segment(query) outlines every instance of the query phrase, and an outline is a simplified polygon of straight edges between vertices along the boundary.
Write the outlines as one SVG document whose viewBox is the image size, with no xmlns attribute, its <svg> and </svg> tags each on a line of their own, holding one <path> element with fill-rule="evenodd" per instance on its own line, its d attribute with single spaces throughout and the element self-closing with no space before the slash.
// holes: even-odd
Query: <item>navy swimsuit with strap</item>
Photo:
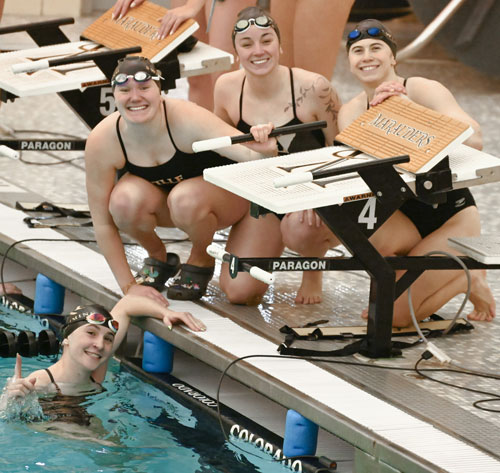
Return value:
<svg viewBox="0 0 500 473">
<path fill-rule="evenodd" d="M 157 166 L 150 166 L 148 167 L 135 165 L 129 161 L 119 128 L 119 124 L 121 117 L 120 115 L 116 122 L 116 131 L 124 156 L 126 163 L 124 169 L 132 174 L 144 179 L 159 187 L 169 190 L 181 181 L 189 178 L 201 176 L 204 169 L 234 163 L 233 161 L 218 154 L 212 151 L 197 153 L 186 153 L 177 148 L 169 127 L 166 110 L 165 102 L 163 102 L 163 107 L 166 125 L 167 130 L 171 141 L 176 151 L 172 157 L 164 163 Z"/>
<path fill-rule="evenodd" d="M 446 202 L 433 206 L 416 198 L 408 199 L 399 209 L 415 226 L 419 232 L 422 238 L 424 238 L 439 228 L 456 214 L 467 207 L 476 206 L 474 198 L 468 188 L 463 188 L 450 191 L 446 193 Z M 405 79 L 403 85 L 406 87 L 407 79 Z"/>
<path fill-rule="evenodd" d="M 321 148 L 326 146 L 324 134 L 321 130 L 300 132 L 293 135 L 286 135 L 278 138 L 278 154 L 285 154 L 311 150 Z M 289 69 L 290 75 L 291 94 L 293 111 L 293 118 L 287 123 L 281 126 L 295 125 L 304 123 L 297 118 L 293 76 L 292 69 Z M 245 81 L 245 77 L 242 82 L 239 104 L 239 112 L 240 118 L 236 126 L 237 129 L 244 133 L 249 133 L 251 126 L 243 120 L 242 115 L 243 92 Z"/>
</svg>

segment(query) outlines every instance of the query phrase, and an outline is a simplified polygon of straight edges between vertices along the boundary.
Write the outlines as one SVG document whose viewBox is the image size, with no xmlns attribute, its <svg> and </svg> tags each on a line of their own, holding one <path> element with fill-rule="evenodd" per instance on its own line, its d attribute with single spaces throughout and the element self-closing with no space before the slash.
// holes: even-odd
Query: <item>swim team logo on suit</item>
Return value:
<svg viewBox="0 0 500 473">
<path fill-rule="evenodd" d="M 182 174 L 171 178 L 167 178 L 165 179 L 163 178 L 158 180 L 152 181 L 151 180 L 152 184 L 159 186 L 173 186 L 184 180 L 184 178 Z"/>
<path fill-rule="evenodd" d="M 462 197 L 455 201 L 455 208 L 459 208 L 465 205 L 466 201 L 465 197 Z"/>
</svg>

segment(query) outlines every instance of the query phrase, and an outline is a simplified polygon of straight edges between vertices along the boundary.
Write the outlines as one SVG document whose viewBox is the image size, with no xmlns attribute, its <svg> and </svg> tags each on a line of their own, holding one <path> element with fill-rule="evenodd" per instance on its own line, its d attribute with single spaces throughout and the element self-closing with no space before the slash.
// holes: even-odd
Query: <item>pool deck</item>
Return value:
<svg viewBox="0 0 500 473">
<path fill-rule="evenodd" d="M 421 346 L 404 350 L 403 358 L 369 360 L 354 356 L 340 359 L 360 363 L 354 366 L 292 360 L 251 359 L 232 367 L 229 376 L 284 407 L 294 409 L 354 447 L 354 463 L 356 472 L 500 471 L 500 414 L 477 410 L 471 404 L 482 397 L 422 379 L 413 372 L 384 370 L 370 366 L 413 367 L 423 351 Z M 320 319 L 328 319 L 331 325 L 362 325 L 359 315 L 368 302 L 369 279 L 363 271 L 325 273 L 323 303 L 315 306 L 296 306 L 292 300 L 300 279 L 300 273 L 279 273 L 275 284 L 258 307 L 242 307 L 229 304 L 218 287 L 218 275 L 210 284 L 208 293 L 199 303 L 172 301 L 173 309 L 189 311 L 206 322 L 208 329 L 205 334 L 196 334 L 179 326 L 171 331 L 155 320 L 141 319 L 137 326 L 155 333 L 218 371 L 222 371 L 237 357 L 259 354 L 275 355 L 278 344 L 284 340 L 278 329 L 284 325 L 297 326 Z M 9 245 L 23 238 L 66 238 L 93 239 L 92 229 L 28 229 L 22 220 L 25 214 L 12 208 L 16 202 L 38 202 L 46 200 L 61 204 L 86 204 L 83 161 L 53 166 L 35 166 L 0 158 L 0 253 L 4 253 Z M 94 244 L 47 242 L 25 242 L 11 250 L 8 257 L 32 270 L 47 275 L 84 299 L 111 306 L 121 294 L 107 265 Z M 500 80 L 490 79 L 452 60 L 438 45 L 432 44 L 416 58 L 399 66 L 404 76 L 419 75 L 439 79 L 454 92 L 458 100 L 482 125 L 486 152 L 500 157 Z M 53 94 L 20 99 L 0 106 L 0 126 L 13 129 L 52 130 L 86 137 L 88 130 L 58 97 Z M 498 373 L 500 332 L 499 318 L 490 323 L 474 323 L 474 330 L 439 339 L 434 342 L 458 364 L 467 368 Z M 500 227 L 496 199 L 500 183 L 471 188 L 480 210 L 485 234 L 498 234 Z M 357 87 L 349 77 L 345 54 L 341 51 L 333 82 L 345 101 L 356 93 Z M 486 391 L 496 392 L 497 382 L 435 373 L 433 377 Z M 415 20 L 393 20 L 391 26 L 396 35 L 408 43 L 421 28 Z M 182 232 L 162 229 L 160 236 L 174 241 L 167 248 L 179 253 L 184 262 L 191 246 L 182 240 Z M 127 247 L 130 265 L 137 269 L 145 254 L 139 247 Z M 450 320 L 462 300 L 458 296 L 438 312 Z M 500 297 L 500 273 L 490 270 L 488 277 L 494 296 Z M 53 162 L 54 158 L 31 151 L 24 158 L 38 163 Z M 74 37 L 94 18 L 84 18 L 76 25 L 63 30 Z M 313 347 L 325 350 L 341 347 L 341 343 L 321 341 Z M 5 15 L 3 24 L 15 24 L 27 20 Z M 59 159 L 70 159 L 82 153 L 58 153 Z M 12 43 L 27 47 L 25 38 L 15 36 Z M 174 94 L 185 95 L 185 83 Z M 310 342 L 300 342 L 296 346 L 312 346 Z M 428 367 L 438 367 L 437 363 L 427 363 Z"/>
</svg>

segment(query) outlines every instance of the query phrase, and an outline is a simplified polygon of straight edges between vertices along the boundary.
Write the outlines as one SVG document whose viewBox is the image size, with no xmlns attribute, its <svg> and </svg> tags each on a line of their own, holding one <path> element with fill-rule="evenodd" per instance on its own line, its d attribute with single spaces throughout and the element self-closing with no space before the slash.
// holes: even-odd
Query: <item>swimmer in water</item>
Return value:
<svg viewBox="0 0 500 473">
<path fill-rule="evenodd" d="M 33 391 L 58 396 L 76 396 L 85 393 L 97 393 L 103 390 L 102 385 L 107 369 L 108 361 L 123 341 L 130 323 L 130 317 L 147 315 L 160 320 L 170 329 L 174 323 L 182 322 L 193 331 L 205 331 L 204 324 L 187 312 L 175 312 L 149 298 L 130 295 L 122 298 L 110 312 L 100 305 L 79 306 L 67 316 L 62 332 L 62 354 L 59 360 L 48 368 L 35 371 L 26 377 L 22 377 L 22 364 L 21 357 L 17 355 L 14 378 L 7 386 L 6 395 L 10 398 L 23 398 Z"/>
</svg>

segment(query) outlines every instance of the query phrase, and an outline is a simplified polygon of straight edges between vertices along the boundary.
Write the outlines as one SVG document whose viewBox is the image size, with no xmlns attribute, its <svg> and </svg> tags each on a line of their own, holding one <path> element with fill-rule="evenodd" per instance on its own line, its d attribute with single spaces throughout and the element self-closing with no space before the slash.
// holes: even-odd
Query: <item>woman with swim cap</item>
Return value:
<svg viewBox="0 0 500 473">
<path fill-rule="evenodd" d="M 335 90 L 327 79 L 319 74 L 296 68 L 290 68 L 280 65 L 281 48 L 279 27 L 266 11 L 258 7 L 249 7 L 239 13 L 233 29 L 232 41 L 242 69 L 221 75 L 215 86 L 215 113 L 225 121 L 245 133 L 252 132 L 257 142 L 265 142 L 270 131 L 276 126 L 294 125 L 324 119 L 328 126 L 321 130 L 306 131 L 278 137 L 278 150 L 280 155 L 320 148 L 332 144 L 337 131 L 337 113 L 340 107 L 340 101 Z M 328 248 L 337 244 L 335 240 L 313 210 L 278 216 L 270 214 L 258 219 L 248 216 L 232 228 L 226 249 L 240 256 L 253 257 L 276 257 L 281 255 L 285 245 L 305 256 L 323 256 Z M 266 290 L 268 286 L 241 272 L 236 279 L 231 279 L 226 270 L 221 275 L 221 286 L 231 302 L 239 303 L 256 303 Z M 302 283 L 295 300 L 305 304 L 321 302 L 321 272 L 304 272 Z M 269 122 L 269 127 L 252 125 Z"/>
<path fill-rule="evenodd" d="M 462 109 L 449 90 L 437 81 L 419 77 L 402 78 L 395 69 L 396 63 L 397 45 L 391 32 L 377 20 L 369 19 L 361 22 L 347 36 L 347 50 L 351 73 L 360 81 L 364 90 L 341 108 L 339 115 L 339 128 L 345 128 L 370 107 L 375 106 L 391 95 L 397 95 L 468 124 L 473 128 L 474 133 L 464 143 L 479 150 L 482 146 L 480 125 Z M 384 255 L 424 255 L 430 251 L 439 250 L 458 254 L 446 244 L 450 236 L 480 236 L 480 217 L 472 195 L 468 189 L 458 189 L 447 192 L 447 202 L 433 206 L 415 199 L 407 200 L 369 240 Z M 466 291 L 466 278 L 463 271 L 440 271 L 425 271 L 412 286 L 412 297 L 417 319 L 421 320 L 431 315 L 456 295 Z M 472 281 L 470 300 L 475 306 L 468 319 L 491 321 L 495 315 L 495 302 L 486 280 L 486 271 L 471 271 Z M 403 327 L 412 324 L 406 292 L 396 300 L 394 308 L 394 325 Z"/>
<path fill-rule="evenodd" d="M 190 102 L 162 96 L 160 88 L 161 75 L 147 58 L 131 56 L 120 61 L 112 77 L 112 85 L 117 111 L 104 119 L 93 129 L 87 140 L 85 156 L 88 199 L 98 244 L 124 294 L 130 293 L 150 297 L 166 305 L 166 299 L 160 294 L 168 278 L 172 277 L 180 270 L 180 279 L 168 291 L 168 297 L 179 299 L 198 299 L 203 295 L 213 274 L 214 260 L 205 252 L 216 230 L 227 227 L 241 219 L 248 211 L 248 201 L 203 180 L 202 173 L 205 168 L 264 157 L 260 153 L 253 151 L 249 147 L 271 154 L 275 154 L 275 143 L 239 145 L 223 148 L 218 152 L 192 153 L 192 142 L 201 140 L 240 133 L 210 112 Z M 178 227 L 187 233 L 192 243 L 192 249 L 187 263 L 181 266 L 178 255 L 166 252 L 164 244 L 155 232 L 155 227 Z M 119 231 L 129 235 L 145 248 L 149 255 L 135 280 L 129 267 Z M 116 182 L 116 172 L 123 169 L 126 173 Z"/>
<path fill-rule="evenodd" d="M 11 398 L 24 397 L 32 391 L 59 396 L 81 396 L 101 392 L 103 389 L 101 385 L 105 377 L 109 360 L 124 339 L 132 316 L 148 316 L 161 320 L 170 328 L 174 323 L 181 322 L 194 331 L 205 331 L 204 324 L 187 312 L 175 312 L 149 298 L 129 295 L 122 298 L 109 313 L 104 307 L 95 304 L 78 307 L 68 315 L 62 330 L 62 354 L 59 360 L 48 368 L 35 371 L 26 377 L 22 377 L 21 357 L 17 355 L 14 379 L 7 386 L 6 394 Z M 57 420 L 68 421 L 67 410 Z M 48 398 L 44 404 L 50 403 L 55 398 Z"/>
</svg>

